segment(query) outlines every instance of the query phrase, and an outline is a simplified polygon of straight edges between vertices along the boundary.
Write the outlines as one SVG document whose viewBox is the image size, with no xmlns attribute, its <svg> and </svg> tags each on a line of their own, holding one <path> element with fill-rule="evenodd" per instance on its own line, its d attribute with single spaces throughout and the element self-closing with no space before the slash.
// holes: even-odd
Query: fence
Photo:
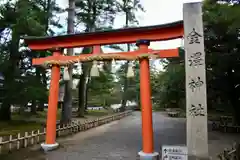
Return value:
<svg viewBox="0 0 240 160">
<path fill-rule="evenodd" d="M 219 160 L 240 160 L 240 145 L 236 143 L 232 146 L 232 148 L 230 149 L 226 149 L 221 153 L 218 155 Z"/>
<path fill-rule="evenodd" d="M 220 116 L 217 120 L 216 117 L 213 121 L 212 125 L 212 129 L 215 130 L 227 133 L 239 133 L 240 131 L 240 126 L 235 124 L 233 117 L 229 116 Z"/>
<path fill-rule="evenodd" d="M 25 148 L 32 145 L 37 144 L 44 141 L 46 132 L 46 128 L 42 128 L 44 129 L 41 129 L 29 132 L 25 132 L 23 136 L 20 132 L 16 135 L 11 135 L 3 137 L 0 137 L 0 154 L 5 153 L 6 153 L 23 148 Z M 132 114 L 132 111 L 125 111 L 127 112 L 118 113 L 108 116 L 96 119 L 97 120 L 86 121 L 86 122 L 82 124 L 78 121 L 72 121 L 71 123 L 64 125 L 58 125 L 57 128 L 57 137 L 61 136 L 65 136 L 90 129 L 110 122 L 113 121 L 118 120 L 131 114 Z"/>
</svg>

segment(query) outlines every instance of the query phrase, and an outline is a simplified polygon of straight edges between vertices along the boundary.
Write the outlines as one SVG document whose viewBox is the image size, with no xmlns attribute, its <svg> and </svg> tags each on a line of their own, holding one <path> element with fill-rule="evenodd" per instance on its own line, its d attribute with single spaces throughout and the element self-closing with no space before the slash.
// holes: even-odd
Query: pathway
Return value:
<svg viewBox="0 0 240 160">
<path fill-rule="evenodd" d="M 33 155 L 29 157 L 21 159 L 30 160 L 132 160 L 137 159 L 137 153 L 141 148 L 141 116 L 140 112 L 136 112 L 131 116 L 127 117 L 119 121 L 112 122 L 112 123 L 95 128 L 75 135 L 68 138 L 58 140 L 62 146 L 58 150 L 50 152 L 46 154 L 41 153 L 37 152 L 33 157 Z M 170 118 L 165 116 L 161 113 L 153 113 L 154 121 L 155 150 L 159 151 L 162 144 L 176 145 L 181 144 L 179 145 L 185 144 L 185 120 L 178 118 Z M 212 156 L 221 151 L 226 147 L 230 147 L 234 140 L 239 138 L 237 136 L 225 135 L 219 133 L 211 132 L 209 134 L 209 150 Z"/>
</svg>

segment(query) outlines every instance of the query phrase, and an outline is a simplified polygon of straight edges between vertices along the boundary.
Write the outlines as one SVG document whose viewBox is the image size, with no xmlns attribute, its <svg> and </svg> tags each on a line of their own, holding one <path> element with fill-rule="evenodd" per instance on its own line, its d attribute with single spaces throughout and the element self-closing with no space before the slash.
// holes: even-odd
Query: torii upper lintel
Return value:
<svg viewBox="0 0 240 160">
<path fill-rule="evenodd" d="M 183 28 L 183 21 L 179 21 L 175 22 L 161 25 L 149 26 L 144 27 L 132 28 L 117 29 L 106 31 L 93 32 L 74 34 L 57 36 L 51 37 L 22 37 L 30 49 L 35 50 L 45 50 L 58 47 L 59 48 L 69 48 L 89 46 L 100 45 L 116 44 L 129 43 L 134 43 L 140 39 L 146 39 L 152 41 L 159 41 L 175 39 L 182 37 L 184 33 Z"/>
</svg>

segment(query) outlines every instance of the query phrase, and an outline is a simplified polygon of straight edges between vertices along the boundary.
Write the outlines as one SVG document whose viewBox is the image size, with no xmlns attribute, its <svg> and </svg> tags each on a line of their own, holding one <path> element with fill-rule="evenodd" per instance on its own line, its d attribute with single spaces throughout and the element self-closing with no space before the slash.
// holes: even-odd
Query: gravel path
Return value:
<svg viewBox="0 0 240 160">
<path fill-rule="evenodd" d="M 67 138 L 58 140 L 61 145 L 59 149 L 45 154 L 39 152 L 34 155 L 20 159 L 17 160 L 84 160 L 133 160 L 137 159 L 137 152 L 141 150 L 141 116 L 140 112 L 136 112 L 131 116 L 127 117 L 119 121 L 117 121 L 83 132 Z M 154 130 L 155 146 L 155 150 L 159 152 L 162 144 L 175 145 L 185 145 L 186 138 L 185 137 L 186 133 L 185 132 L 185 119 L 177 118 L 171 118 L 164 116 L 164 114 L 158 112 L 153 114 L 154 120 Z M 229 135 L 212 132 L 210 130 L 209 137 L 209 152 L 214 158 L 216 154 L 232 144 L 235 139 L 239 140 L 238 136 Z"/>
</svg>

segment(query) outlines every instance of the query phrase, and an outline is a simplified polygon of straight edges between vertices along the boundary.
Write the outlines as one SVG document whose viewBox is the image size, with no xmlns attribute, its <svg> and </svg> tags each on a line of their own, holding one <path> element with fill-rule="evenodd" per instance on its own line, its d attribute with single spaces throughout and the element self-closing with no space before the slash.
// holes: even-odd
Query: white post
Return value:
<svg viewBox="0 0 240 160">
<path fill-rule="evenodd" d="M 1 136 L 0 139 L 0 155 L 2 152 L 2 148 L 3 146 L 2 141 L 3 143 L 3 138 Z"/>
<path fill-rule="evenodd" d="M 203 28 L 202 15 L 202 6 L 201 2 L 196 2 L 192 3 L 185 3 L 183 6 L 184 32 L 185 59 L 186 85 L 186 102 L 187 124 L 187 140 L 188 154 L 195 159 L 208 159 L 208 140 L 207 117 L 207 111 L 206 88 L 206 77 L 205 60 Z"/>
<path fill-rule="evenodd" d="M 21 135 L 22 134 L 18 133 L 17 140 L 17 150 L 21 149 L 20 148 L 20 143 L 21 139 L 20 141 L 21 137 Z"/>
</svg>

